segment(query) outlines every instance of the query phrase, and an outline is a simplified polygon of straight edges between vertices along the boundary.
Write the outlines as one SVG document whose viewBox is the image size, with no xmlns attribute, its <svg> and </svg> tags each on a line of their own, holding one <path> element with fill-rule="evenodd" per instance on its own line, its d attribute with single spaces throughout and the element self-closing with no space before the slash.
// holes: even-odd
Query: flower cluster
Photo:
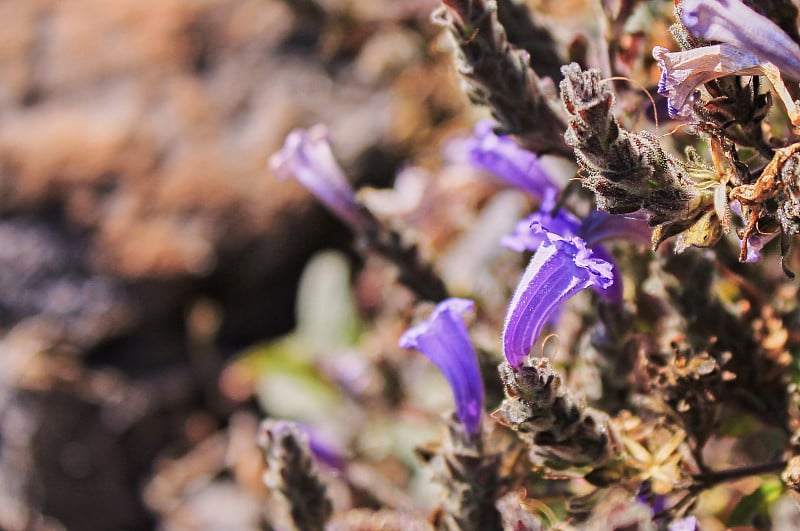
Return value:
<svg viewBox="0 0 800 531">
<path fill-rule="evenodd" d="M 385 227 L 396 222 L 374 215 L 361 204 L 334 159 L 322 127 L 292 132 L 270 163 L 276 176 L 293 175 L 372 248 L 400 267 L 400 279 L 420 301 L 438 303 L 426 319 L 409 327 L 410 310 L 393 307 L 380 317 L 393 323 L 370 339 L 389 337 L 403 348 L 418 350 L 438 368 L 452 391 L 454 408 L 442 440 L 416 450 L 444 491 L 433 524 L 441 529 L 536 529 L 546 517 L 554 525 L 559 517 L 527 507 L 524 488 L 534 488 L 542 499 L 557 494 L 576 497 L 565 509 L 578 528 L 699 530 L 702 521 L 689 513 L 703 491 L 737 478 L 783 471 L 784 483 L 797 491 L 800 445 L 785 435 L 800 426 L 796 373 L 798 290 L 767 265 L 751 267 L 779 234 L 783 269 L 789 276 L 789 242 L 800 230 L 800 144 L 791 126 L 800 127 L 800 108 L 794 98 L 800 78 L 800 36 L 796 30 L 797 10 L 779 0 L 764 5 L 740 0 L 679 0 L 671 30 L 681 50 L 672 51 L 642 37 L 623 39 L 637 2 L 603 2 L 607 41 L 600 60 L 569 50 L 591 66 L 564 65 L 557 84 L 538 76 L 509 17 L 509 6 L 490 0 L 446 0 L 435 17 L 456 39 L 458 70 L 474 103 L 488 106 L 494 119 L 479 121 L 470 137 L 452 143 L 448 153 L 470 177 L 469 201 L 478 215 L 454 221 L 443 204 L 420 206 L 414 216 L 472 243 L 470 230 L 497 221 L 477 239 L 499 247 L 479 256 L 489 264 L 478 272 L 500 278 L 491 288 L 511 286 L 521 269 L 520 260 L 499 245 L 531 257 L 512 290 L 490 299 L 478 288 L 459 286 L 465 298 L 451 297 L 433 272 L 447 251 L 432 249 L 429 264 L 406 259 L 415 246 L 402 247 L 400 236 Z M 724 470 L 726 461 L 710 454 L 731 414 L 751 417 L 757 428 L 775 431 L 771 454 L 785 453 L 773 462 Z M 670 117 L 691 124 L 666 135 L 648 115 L 643 94 L 614 84 L 620 70 L 643 77 L 663 95 Z M 548 326 L 558 331 L 563 346 L 553 358 L 530 355 Z M 571 313 L 563 303 L 588 288 L 584 301 L 590 308 Z M 486 173 L 519 192 L 501 192 L 478 181 Z M 385 365 L 399 372 L 406 354 L 388 347 L 393 359 Z M 549 164 L 547 156 L 571 159 L 579 169 L 558 171 L 569 164 Z M 730 461 L 754 456 L 730 442 Z M 496 205 L 517 204 L 516 215 L 497 216 Z M 547 483 L 554 477 L 581 477 L 584 482 Z M 735 512 L 726 516 L 738 526 L 745 518 Z M 469 330 L 464 314 L 478 310 Z M 522 220 L 521 205 L 536 206 Z M 769 80 L 772 93 L 763 92 L 762 78 Z M 554 328 L 553 318 L 573 320 Z M 498 374 L 480 368 L 497 364 Z M 403 381 L 392 373 L 383 382 Z M 587 191 L 566 184 L 579 181 Z M 423 288 L 434 277 L 435 290 Z"/>
<path fill-rule="evenodd" d="M 594 210 L 582 220 L 567 210 L 556 205 L 557 195 L 560 191 L 534 154 L 518 146 L 510 137 L 495 135 L 489 120 L 477 124 L 474 136 L 465 143 L 469 161 L 477 168 L 486 170 L 510 184 L 541 200 L 538 211 L 518 223 L 514 233 L 501 239 L 503 245 L 518 251 L 529 250 L 534 254 L 519 283 L 510 303 L 503 332 L 503 346 L 506 359 L 512 367 L 520 367 L 548 320 L 564 301 L 587 287 L 593 287 L 607 300 L 618 303 L 622 300 L 621 278 L 610 254 L 602 245 L 604 241 L 623 238 L 640 243 L 649 242 L 651 231 L 642 220 L 617 216 Z"/>
</svg>

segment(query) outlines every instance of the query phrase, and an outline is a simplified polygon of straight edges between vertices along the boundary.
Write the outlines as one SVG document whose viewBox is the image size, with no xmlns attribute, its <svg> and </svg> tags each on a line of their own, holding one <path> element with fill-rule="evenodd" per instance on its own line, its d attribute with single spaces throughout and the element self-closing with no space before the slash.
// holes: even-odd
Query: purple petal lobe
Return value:
<svg viewBox="0 0 800 531">
<path fill-rule="evenodd" d="M 517 223 L 513 233 L 501 238 L 501 245 L 519 252 L 527 250 L 535 252 L 546 238 L 546 230 L 563 236 L 573 236 L 577 234 L 580 226 L 580 220 L 564 209 L 556 209 L 556 191 L 548 191 L 541 203 L 538 211 Z"/>
<path fill-rule="evenodd" d="M 465 149 L 469 161 L 473 166 L 489 172 L 502 179 L 512 186 L 519 188 L 537 197 L 544 197 L 547 192 L 558 189 L 541 166 L 538 157 L 533 153 L 522 148 L 508 136 L 498 136 L 493 131 L 493 122 L 489 120 L 479 122 L 476 126 L 474 136 L 465 142 Z"/>
<path fill-rule="evenodd" d="M 800 80 L 800 46 L 795 42 L 772 21 L 751 9 L 740 0 L 682 0 L 682 21 L 691 34 L 706 40 L 727 43 L 741 48 L 753 53 L 763 61 L 772 63 L 791 78 Z"/>
<path fill-rule="evenodd" d="M 617 266 L 613 260 L 611 253 L 603 246 L 598 244 L 592 247 L 592 251 L 595 259 L 603 260 L 611 264 L 611 269 L 612 281 L 610 285 L 606 286 L 599 284 L 594 284 L 590 287 L 608 302 L 619 304 L 623 301 L 623 283 L 621 275 Z"/>
<path fill-rule="evenodd" d="M 475 434 L 479 431 L 484 404 L 484 389 L 476 355 L 471 343 L 462 314 L 473 309 L 474 303 L 467 299 L 449 298 L 439 304 L 427 320 L 407 330 L 400 338 L 399 345 L 404 348 L 413 348 L 419 350 L 439 368 L 450 385 L 455 399 L 457 416 L 468 433 Z"/>
<path fill-rule="evenodd" d="M 293 177 L 306 188 L 333 213 L 355 230 L 364 230 L 371 222 L 360 208 L 353 191 L 344 174 L 334 158 L 328 139 L 327 129 L 322 125 L 317 125 L 308 130 L 294 130 L 287 136 L 283 148 L 270 157 L 269 164 L 276 176 L 285 179 Z"/>
<path fill-rule="evenodd" d="M 503 346 L 506 359 L 512 367 L 520 367 L 547 320 L 560 304 L 579 291 L 590 286 L 597 286 L 603 289 L 609 288 L 614 280 L 612 264 L 605 260 L 596 258 L 581 237 L 563 237 L 557 234 L 546 231 L 546 238 L 534 255 L 518 285 L 507 312 L 503 333 Z"/>
</svg>

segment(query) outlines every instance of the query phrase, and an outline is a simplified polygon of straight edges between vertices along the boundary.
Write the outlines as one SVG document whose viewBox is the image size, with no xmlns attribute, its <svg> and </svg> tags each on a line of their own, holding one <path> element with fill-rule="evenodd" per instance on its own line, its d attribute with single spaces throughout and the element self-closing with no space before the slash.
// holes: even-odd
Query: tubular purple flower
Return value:
<svg viewBox="0 0 800 531">
<path fill-rule="evenodd" d="M 706 40 L 727 43 L 746 50 L 754 54 L 763 62 L 769 62 L 793 79 L 800 80 L 800 46 L 795 42 L 772 21 L 751 9 L 740 0 L 683 0 L 681 4 L 682 10 L 682 22 L 691 34 Z"/>
<path fill-rule="evenodd" d="M 547 238 L 547 233 L 554 233 L 564 237 L 581 237 L 598 258 L 612 264 L 613 283 L 606 288 L 596 285 L 592 287 L 607 301 L 618 303 L 622 301 L 622 279 L 610 253 L 601 243 L 612 239 L 624 239 L 635 243 L 648 244 L 651 240 L 652 230 L 643 219 L 629 218 L 600 211 L 593 211 L 582 221 L 564 209 L 552 210 L 555 206 L 555 198 L 547 198 L 543 199 L 541 209 L 518 223 L 513 233 L 501 238 L 501 244 L 518 252 L 527 250 L 536 251 Z"/>
<path fill-rule="evenodd" d="M 474 304 L 470 299 L 449 298 L 439 303 L 429 318 L 425 321 L 407 330 L 400 338 L 399 345 L 404 348 L 419 350 L 440 369 L 448 382 L 454 395 L 457 417 L 469 434 L 474 435 L 479 432 L 484 403 L 484 389 L 476 354 L 471 344 L 462 313 L 473 310 Z"/>
<path fill-rule="evenodd" d="M 329 143 L 327 129 L 324 125 L 318 124 L 307 130 L 298 129 L 291 132 L 287 137 L 281 150 L 272 155 L 269 160 L 269 165 L 275 175 L 282 179 L 294 178 L 307 189 L 334 214 L 357 232 L 366 231 L 373 222 L 356 200 L 354 192 L 340 167 L 335 160 Z"/>
<path fill-rule="evenodd" d="M 670 117 L 684 116 L 688 114 L 688 103 L 695 90 L 703 84 L 718 78 L 733 74 L 750 75 L 763 75 L 761 67 L 762 61 L 751 52 L 728 44 L 721 44 L 677 52 L 671 52 L 665 48 L 657 46 L 653 49 L 653 55 L 662 71 L 658 86 L 658 93 L 667 97 Z"/>
<path fill-rule="evenodd" d="M 548 175 L 542 167 L 537 156 L 533 153 L 522 148 L 509 136 L 498 136 L 493 132 L 494 123 L 490 120 L 483 120 L 476 125 L 473 137 L 466 141 L 463 147 L 466 151 L 468 160 L 473 166 L 488 171 L 511 185 L 527 192 L 537 197 L 543 197 L 550 191 L 557 191 L 558 187 L 551 181 Z"/>
<path fill-rule="evenodd" d="M 545 323 L 561 303 L 581 290 L 591 286 L 597 286 L 605 290 L 613 284 L 613 265 L 606 260 L 594 257 L 584 240 L 578 236 L 564 237 L 540 227 L 545 233 L 545 239 L 534 255 L 522 277 L 513 296 L 506 316 L 503 334 L 503 345 L 505 357 L 510 365 L 515 368 L 520 367 L 540 333 Z"/>
<path fill-rule="evenodd" d="M 719 44 L 678 52 L 669 52 L 666 48 L 656 46 L 653 50 L 653 55 L 662 71 L 658 86 L 658 92 L 668 98 L 668 110 L 670 117 L 688 116 L 690 99 L 696 89 L 703 84 L 718 78 L 730 75 L 763 75 L 769 79 L 779 98 L 783 103 L 793 124 L 800 124 L 800 111 L 784 83 L 779 69 L 773 64 L 743 48 L 728 44 Z"/>
</svg>

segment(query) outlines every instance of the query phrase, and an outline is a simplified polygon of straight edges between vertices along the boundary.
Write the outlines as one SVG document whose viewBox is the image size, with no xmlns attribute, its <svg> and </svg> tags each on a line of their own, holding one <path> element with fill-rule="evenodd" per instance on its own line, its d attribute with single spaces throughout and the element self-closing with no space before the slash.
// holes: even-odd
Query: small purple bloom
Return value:
<svg viewBox="0 0 800 531">
<path fill-rule="evenodd" d="M 326 440 L 310 430 L 307 431 L 308 436 L 309 448 L 318 462 L 334 470 L 340 471 L 344 470 L 346 463 L 344 456 Z"/>
<path fill-rule="evenodd" d="M 668 529 L 670 531 L 701 531 L 698 520 L 693 516 L 689 516 L 679 519 L 675 520 L 669 524 Z"/>
<path fill-rule="evenodd" d="M 800 46 L 795 42 L 775 23 L 751 9 L 740 0 L 683 0 L 681 4 L 682 10 L 682 22 L 692 35 L 710 41 L 716 41 L 730 44 L 746 50 L 754 54 L 763 62 L 769 62 L 793 79 L 800 80 Z"/>
<path fill-rule="evenodd" d="M 291 132 L 287 137 L 282 149 L 270 157 L 269 164 L 274 173 L 281 179 L 293 177 L 308 190 L 333 213 L 357 232 L 367 230 L 373 222 L 356 200 L 354 192 L 340 167 L 335 160 L 329 143 L 327 130 L 324 125 L 319 124 L 307 130 L 298 129 Z"/>
<path fill-rule="evenodd" d="M 703 84 L 718 78 L 733 74 L 746 75 L 762 75 L 762 61 L 751 52 L 728 44 L 712 45 L 679 52 L 671 52 L 665 48 L 657 46 L 653 49 L 653 55 L 661 69 L 661 77 L 658 84 L 658 93 L 668 98 L 668 108 L 670 117 L 684 116 L 688 115 L 688 103 L 695 90 Z"/>
<path fill-rule="evenodd" d="M 794 125 L 800 124 L 800 111 L 786 87 L 781 76 L 781 71 L 772 63 L 746 49 L 730 44 L 718 44 L 677 52 L 669 52 L 666 48 L 656 46 L 653 50 L 653 55 L 662 71 L 658 86 L 658 92 L 668 98 L 668 110 L 670 117 L 688 116 L 691 97 L 699 86 L 715 79 L 729 75 L 762 75 L 767 77 L 787 110 L 789 117 Z"/>
<path fill-rule="evenodd" d="M 765 235 L 751 235 L 747 240 L 747 254 L 743 263 L 756 263 L 761 261 L 761 252 L 764 246 L 778 235 L 778 232 Z"/>
<path fill-rule="evenodd" d="M 636 501 L 644 505 L 648 505 L 651 509 L 651 513 L 654 517 L 665 511 L 667 499 L 665 495 L 656 495 L 653 493 L 649 482 L 644 482 L 639 488 L 636 495 Z"/>
<path fill-rule="evenodd" d="M 439 368 L 449 383 L 455 399 L 456 415 L 468 433 L 473 435 L 479 432 L 484 403 L 484 389 L 476 355 L 471 343 L 462 314 L 473 309 L 474 303 L 470 300 L 455 298 L 450 298 L 439 303 L 429 318 L 425 321 L 407 330 L 400 338 L 399 345 L 404 348 L 413 348 L 419 350 Z"/>
<path fill-rule="evenodd" d="M 538 337 L 545 323 L 561 303 L 579 291 L 593 285 L 606 290 L 613 284 L 613 266 L 609 261 L 595 257 L 582 238 L 575 236 L 563 236 L 549 231 L 534 222 L 534 230 L 544 231 L 545 238 L 533 257 L 522 277 L 513 296 L 506 316 L 503 334 L 503 345 L 505 357 L 510 365 L 515 368 L 521 365 Z"/>
<path fill-rule="evenodd" d="M 490 172 L 513 186 L 525 191 L 536 197 L 544 197 L 549 191 L 558 190 L 557 186 L 552 182 L 540 163 L 537 155 L 520 147 L 510 136 L 500 136 L 495 134 L 493 130 L 494 124 L 491 120 L 483 120 L 476 125 L 474 136 L 464 142 L 458 148 L 466 151 L 468 161 L 475 167 Z"/>
</svg>

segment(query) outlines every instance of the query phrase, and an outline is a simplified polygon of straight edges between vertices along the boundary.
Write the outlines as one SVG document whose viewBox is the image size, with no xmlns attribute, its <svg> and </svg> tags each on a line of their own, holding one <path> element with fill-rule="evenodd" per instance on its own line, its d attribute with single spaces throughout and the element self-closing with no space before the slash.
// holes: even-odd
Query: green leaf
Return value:
<svg viewBox="0 0 800 531">
<path fill-rule="evenodd" d="M 777 478 L 771 477 L 765 479 L 759 488 L 749 495 L 745 496 L 734 509 L 730 515 L 726 523 L 726 527 L 744 526 L 751 525 L 753 520 L 756 516 L 760 516 L 768 522 L 769 516 L 769 511 L 772 504 L 776 502 L 783 492 L 783 487 L 781 482 Z"/>
<path fill-rule="evenodd" d="M 718 436 L 722 436 L 738 438 L 746 436 L 758 432 L 762 426 L 752 415 L 740 413 L 741 414 L 733 414 L 723 421 L 719 429 Z"/>
</svg>

